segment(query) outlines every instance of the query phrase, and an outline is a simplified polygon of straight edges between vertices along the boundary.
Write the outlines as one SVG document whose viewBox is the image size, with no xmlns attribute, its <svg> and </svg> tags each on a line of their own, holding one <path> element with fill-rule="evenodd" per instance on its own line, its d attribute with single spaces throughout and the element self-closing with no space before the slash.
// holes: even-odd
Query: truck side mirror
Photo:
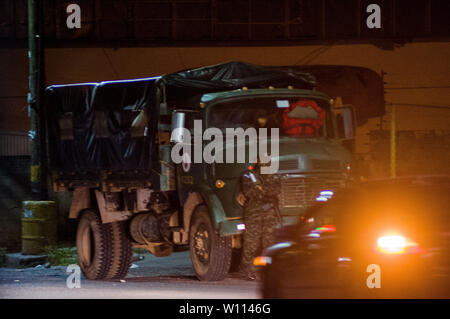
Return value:
<svg viewBox="0 0 450 319">
<path fill-rule="evenodd" d="M 182 143 L 184 139 L 185 118 L 185 113 L 183 112 L 175 112 L 172 114 L 171 127 L 171 135 L 170 142 L 173 143 Z"/>
<path fill-rule="evenodd" d="M 338 129 L 338 137 L 345 139 L 353 139 L 355 136 L 356 127 L 355 114 L 353 106 L 349 105 L 345 105 L 335 109 Z"/>
</svg>

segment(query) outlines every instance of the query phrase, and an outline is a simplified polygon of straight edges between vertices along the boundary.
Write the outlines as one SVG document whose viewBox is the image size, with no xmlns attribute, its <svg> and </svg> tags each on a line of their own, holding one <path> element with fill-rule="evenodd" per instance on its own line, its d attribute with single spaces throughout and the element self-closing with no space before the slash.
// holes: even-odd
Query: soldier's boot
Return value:
<svg viewBox="0 0 450 319">
<path fill-rule="evenodd" d="M 256 273 L 254 268 L 250 265 L 242 264 L 238 272 L 238 276 L 243 279 L 248 280 L 255 280 L 256 278 Z"/>
</svg>

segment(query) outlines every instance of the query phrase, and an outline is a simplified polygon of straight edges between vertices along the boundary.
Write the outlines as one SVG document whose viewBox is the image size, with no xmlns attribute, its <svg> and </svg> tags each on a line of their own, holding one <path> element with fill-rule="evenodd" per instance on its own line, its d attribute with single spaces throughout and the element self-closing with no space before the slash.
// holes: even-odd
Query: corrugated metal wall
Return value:
<svg viewBox="0 0 450 319">
<path fill-rule="evenodd" d="M 29 156 L 31 153 L 31 146 L 30 139 L 27 133 L 19 132 L 0 132 L 0 156 Z"/>
</svg>

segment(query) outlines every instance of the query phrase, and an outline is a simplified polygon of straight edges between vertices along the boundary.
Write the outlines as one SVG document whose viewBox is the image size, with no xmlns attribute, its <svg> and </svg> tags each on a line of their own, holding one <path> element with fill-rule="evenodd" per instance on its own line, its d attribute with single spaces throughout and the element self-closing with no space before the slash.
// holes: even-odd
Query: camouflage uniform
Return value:
<svg viewBox="0 0 450 319">
<path fill-rule="evenodd" d="M 279 217 L 277 213 L 276 207 L 278 200 L 277 196 L 280 190 L 280 186 L 279 181 L 270 174 L 259 174 L 258 169 L 249 170 L 244 173 L 242 180 L 242 186 L 243 192 L 247 199 L 244 211 L 244 218 L 246 229 L 244 236 L 244 240 L 242 256 L 241 273 L 247 274 L 250 278 L 254 277 L 254 270 L 253 261 L 259 248 L 265 249 L 274 243 L 274 229 L 279 221 Z"/>
</svg>

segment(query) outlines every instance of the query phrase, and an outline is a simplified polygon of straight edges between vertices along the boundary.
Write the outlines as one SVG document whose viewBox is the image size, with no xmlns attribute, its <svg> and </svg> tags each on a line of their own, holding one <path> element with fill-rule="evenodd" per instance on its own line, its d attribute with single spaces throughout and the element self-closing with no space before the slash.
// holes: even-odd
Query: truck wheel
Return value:
<svg viewBox="0 0 450 319">
<path fill-rule="evenodd" d="M 127 274 L 132 261 L 132 250 L 131 241 L 127 233 L 127 221 L 120 221 L 111 223 L 112 231 L 113 251 L 112 258 L 112 263 L 110 268 L 105 278 L 112 279 L 119 279 L 124 278 Z"/>
<path fill-rule="evenodd" d="M 111 266 L 111 260 L 113 252 L 112 245 L 112 229 L 111 224 L 102 224 L 100 218 L 96 212 L 91 210 L 88 210 L 83 213 L 79 221 L 76 240 L 79 263 L 81 269 L 86 278 L 92 280 L 105 279 Z"/>
<path fill-rule="evenodd" d="M 223 280 L 227 275 L 230 268 L 232 251 L 232 244 L 231 237 L 220 237 L 215 231 L 211 221 L 207 207 L 203 205 L 199 205 L 196 209 L 191 220 L 189 234 L 190 252 L 192 263 L 198 279 L 205 281 L 216 281 Z"/>
</svg>

